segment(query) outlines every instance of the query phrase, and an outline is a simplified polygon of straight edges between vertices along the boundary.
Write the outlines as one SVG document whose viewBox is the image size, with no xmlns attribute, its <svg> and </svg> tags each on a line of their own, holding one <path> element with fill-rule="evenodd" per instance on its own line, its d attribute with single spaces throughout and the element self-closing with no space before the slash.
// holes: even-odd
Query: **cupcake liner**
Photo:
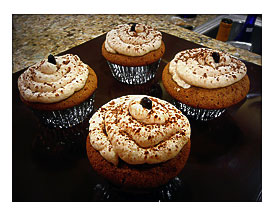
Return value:
<svg viewBox="0 0 275 216">
<path fill-rule="evenodd" d="M 183 189 L 183 185 L 182 180 L 178 177 L 176 177 L 172 179 L 166 184 L 157 188 L 147 189 L 149 190 L 141 190 L 139 189 L 135 191 L 125 191 L 120 189 L 113 185 L 108 182 L 105 182 L 95 185 L 92 192 L 92 201 L 148 201 L 162 201 L 164 202 L 169 201 L 173 201 L 177 199 L 179 193 L 182 193 Z"/>
<path fill-rule="evenodd" d="M 109 66 L 113 76 L 119 81 L 123 83 L 132 84 L 142 84 L 147 82 L 155 77 L 156 73 L 157 70 L 161 59 L 159 59 L 159 60 L 151 64 L 143 66 L 134 66 L 132 67 L 115 64 L 108 61 L 107 62 Z"/>
<path fill-rule="evenodd" d="M 32 145 L 32 149 L 34 157 L 41 162 L 45 162 L 46 164 L 55 166 L 58 164 L 62 165 L 68 163 L 73 162 L 78 158 L 86 156 L 86 149 L 84 144 L 86 139 L 86 135 L 88 132 L 88 118 L 87 120 L 87 124 L 78 125 L 74 127 L 62 129 L 58 128 L 51 128 L 41 123 L 38 123 L 39 132 L 34 140 Z"/>
<path fill-rule="evenodd" d="M 49 111 L 33 110 L 34 112 L 41 121 L 44 124 L 50 127 L 57 128 L 67 128 L 72 127 L 80 123 L 85 120 L 92 111 L 93 109 L 94 98 L 94 94 L 92 94 L 92 96 L 88 99 L 79 105 L 74 107 L 65 109 L 63 110 Z"/>
<path fill-rule="evenodd" d="M 206 121 L 212 120 L 222 115 L 226 110 L 227 109 L 208 109 L 196 108 L 192 107 L 180 102 L 175 100 L 174 102 L 173 100 L 173 105 L 183 112 L 187 117 L 197 120 Z"/>
</svg>

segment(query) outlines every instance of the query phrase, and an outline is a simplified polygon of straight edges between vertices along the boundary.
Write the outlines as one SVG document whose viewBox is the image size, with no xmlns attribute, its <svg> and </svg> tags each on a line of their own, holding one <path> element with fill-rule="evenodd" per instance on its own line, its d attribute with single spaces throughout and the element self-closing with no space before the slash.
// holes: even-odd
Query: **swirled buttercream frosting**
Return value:
<svg viewBox="0 0 275 216">
<path fill-rule="evenodd" d="M 108 52 L 112 53 L 116 53 L 128 56 L 141 56 L 158 49 L 161 45 L 162 37 L 161 33 L 150 26 L 142 24 L 123 24 L 119 25 L 109 32 L 107 33 L 105 43 L 105 48 Z"/>
<path fill-rule="evenodd" d="M 115 165 L 118 165 L 119 158 L 129 164 L 154 164 L 164 162 L 175 157 L 181 150 L 184 145 L 189 141 L 191 131 L 188 119 L 176 108 L 167 102 L 156 98 L 142 95 L 129 95 L 112 100 L 100 108 L 92 117 L 89 122 L 90 124 L 89 131 L 90 143 L 94 149 L 98 150 L 105 159 Z M 140 102 L 144 97 L 148 97 L 148 99 L 152 101 L 152 105 L 151 109 L 142 106 Z"/>
<path fill-rule="evenodd" d="M 82 62 L 78 56 L 70 54 L 67 54 L 62 56 L 54 56 L 56 62 L 52 63 L 47 59 L 45 59 L 28 68 L 25 72 L 21 74 L 18 80 L 18 87 L 21 95 L 25 100 L 30 102 L 51 103 L 62 101 L 70 96 L 75 92 L 83 88 L 85 84 L 89 74 L 88 66 Z"/>
<path fill-rule="evenodd" d="M 193 86 L 212 89 L 215 88 L 225 87 L 231 85 L 240 80 L 246 75 L 247 69 L 244 63 L 236 58 L 226 53 L 219 51 L 206 48 L 197 48 L 193 49 L 182 51 L 176 54 L 174 58 L 169 65 L 169 71 L 172 76 L 172 78 L 180 87 L 184 88 L 188 88 Z"/>
</svg>

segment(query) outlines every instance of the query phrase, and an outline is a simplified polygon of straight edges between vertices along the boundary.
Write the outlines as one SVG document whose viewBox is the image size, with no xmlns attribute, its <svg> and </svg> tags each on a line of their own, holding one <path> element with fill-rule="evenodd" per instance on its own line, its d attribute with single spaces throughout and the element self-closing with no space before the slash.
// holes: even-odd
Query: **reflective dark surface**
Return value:
<svg viewBox="0 0 275 216">
<path fill-rule="evenodd" d="M 261 201 L 262 175 L 262 71 L 261 67 L 254 64 L 245 62 L 247 66 L 251 85 L 249 96 L 239 104 L 229 109 L 219 118 L 206 122 L 191 120 L 191 149 L 190 156 L 182 173 L 168 184 L 158 189 L 139 194 L 120 191 L 100 177 L 92 170 L 86 155 L 85 142 L 88 131 L 88 119 L 79 125 L 68 129 L 51 129 L 41 125 L 35 115 L 20 100 L 17 85 L 17 79 L 21 72 L 13 74 L 12 83 L 13 92 L 12 117 L 12 197 L 13 201 Z M 99 82 L 95 97 L 94 111 L 112 99 L 121 96 L 129 94 L 148 94 L 172 102 L 172 99 L 163 88 L 161 80 L 161 73 L 167 62 L 171 61 L 176 53 L 185 49 L 199 47 L 198 45 L 176 37 L 163 33 L 163 39 L 166 46 L 166 50 L 155 78 L 146 84 L 135 86 L 120 83 L 113 78 L 106 62 L 101 54 L 101 46 L 105 38 L 105 35 L 99 37 L 63 53 L 77 54 L 82 60 L 93 68 L 97 74 Z"/>
</svg>

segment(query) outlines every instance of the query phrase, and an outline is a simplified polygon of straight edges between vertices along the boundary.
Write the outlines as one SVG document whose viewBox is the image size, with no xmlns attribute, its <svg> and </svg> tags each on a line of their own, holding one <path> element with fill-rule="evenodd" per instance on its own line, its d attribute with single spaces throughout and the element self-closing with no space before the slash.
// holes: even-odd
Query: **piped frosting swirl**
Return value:
<svg viewBox="0 0 275 216">
<path fill-rule="evenodd" d="M 169 65 L 169 71 L 172 75 L 172 79 L 182 88 L 188 88 L 194 86 L 211 89 L 214 88 L 226 87 L 240 80 L 246 75 L 247 69 L 244 63 L 236 58 L 226 53 L 219 51 L 206 48 L 198 48 L 182 51 L 176 54 L 174 58 Z"/>
<path fill-rule="evenodd" d="M 107 33 L 105 43 L 105 48 L 108 52 L 112 53 L 116 53 L 128 56 L 141 56 L 158 49 L 161 45 L 162 35 L 161 33 L 150 26 L 142 24 L 123 24 L 119 25 L 109 32 Z M 135 25 L 134 27 L 133 29 L 133 25 Z"/>
<path fill-rule="evenodd" d="M 58 102 L 67 98 L 77 91 L 83 88 L 85 84 L 89 74 L 88 66 L 81 61 L 77 55 L 68 54 L 61 56 L 55 56 L 56 64 L 51 63 L 46 59 L 45 59 L 30 67 L 23 73 L 20 76 L 18 80 L 18 87 L 21 95 L 25 100 L 30 102 L 51 103 Z"/>
<path fill-rule="evenodd" d="M 182 148 L 190 139 L 190 127 L 188 119 L 177 109 L 167 102 L 153 97 L 148 97 L 152 102 L 152 109 L 149 110 L 139 105 L 143 95 L 128 95 L 113 100 L 103 106 L 94 114 L 90 120 L 89 132 L 91 145 L 107 160 L 115 165 L 118 164 L 119 158 L 129 164 L 143 164 L 145 163 L 152 164 L 164 162 L 176 156 Z"/>
</svg>

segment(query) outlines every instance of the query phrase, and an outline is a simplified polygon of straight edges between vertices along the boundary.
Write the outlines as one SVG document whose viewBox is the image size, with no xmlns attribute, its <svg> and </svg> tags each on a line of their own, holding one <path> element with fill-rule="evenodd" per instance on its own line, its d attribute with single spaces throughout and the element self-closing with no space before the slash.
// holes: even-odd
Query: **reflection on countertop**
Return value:
<svg viewBox="0 0 275 216">
<path fill-rule="evenodd" d="M 213 39 L 186 29 L 180 26 L 191 26 L 196 27 L 217 15 L 199 15 L 194 19 L 181 19 L 177 18 L 173 15 L 145 15 L 141 14 L 137 15 L 102 15 L 98 14 L 88 15 L 50 15 L 52 14 L 42 15 L 38 14 L 36 15 L 12 15 L 12 43 L 13 73 L 23 69 L 46 57 L 51 53 L 55 55 L 90 40 L 107 32 L 117 25 L 122 23 L 139 22 L 150 25 L 161 31 L 198 44 L 211 48 L 222 50 L 250 62 L 261 65 L 261 56 L 232 46 L 223 42 Z"/>
</svg>

